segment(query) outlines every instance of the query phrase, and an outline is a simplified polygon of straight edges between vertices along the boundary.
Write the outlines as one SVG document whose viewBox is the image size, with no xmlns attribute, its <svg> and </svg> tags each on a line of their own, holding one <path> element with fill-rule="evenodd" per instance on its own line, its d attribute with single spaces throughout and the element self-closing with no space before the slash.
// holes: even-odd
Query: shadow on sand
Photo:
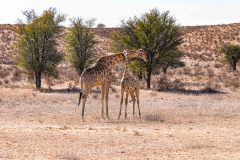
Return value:
<svg viewBox="0 0 240 160">
<path fill-rule="evenodd" d="M 183 94 L 192 94 L 196 95 L 205 94 L 226 94 L 226 92 L 221 91 L 214 89 L 210 87 L 206 87 L 208 88 L 198 89 L 200 90 L 183 89 L 170 89 L 163 91 L 158 91 L 161 92 L 167 92 Z M 78 88 L 70 88 L 54 89 L 43 89 L 45 88 L 41 89 L 41 92 L 48 93 L 79 93 L 80 91 L 80 89 Z M 92 89 L 90 93 L 100 94 L 101 92 L 101 90 L 99 89 Z"/>
<path fill-rule="evenodd" d="M 183 89 L 177 89 L 167 90 L 166 92 L 178 93 L 183 94 L 192 94 L 196 95 L 203 94 L 225 94 L 225 92 L 221 91 L 219 91 L 210 87 L 206 87 L 208 88 L 199 89 L 199 90 Z"/>
<path fill-rule="evenodd" d="M 80 92 L 80 88 L 69 88 L 55 89 L 49 89 L 43 88 L 42 87 L 41 92 L 48 93 L 65 93 L 63 94 L 68 93 L 79 93 Z M 97 89 L 93 90 L 92 89 L 90 93 L 94 93 L 99 94 L 101 93 L 101 90 Z"/>
</svg>

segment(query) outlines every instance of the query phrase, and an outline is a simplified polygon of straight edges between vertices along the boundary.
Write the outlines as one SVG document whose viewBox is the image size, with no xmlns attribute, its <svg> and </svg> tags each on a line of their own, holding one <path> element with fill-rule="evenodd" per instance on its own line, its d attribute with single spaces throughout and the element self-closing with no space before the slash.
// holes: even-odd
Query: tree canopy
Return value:
<svg viewBox="0 0 240 160">
<path fill-rule="evenodd" d="M 96 52 L 95 47 L 94 47 L 97 42 L 94 38 L 94 34 L 90 29 L 94 24 L 94 19 L 89 20 L 85 21 L 83 19 L 79 18 L 73 18 L 75 19 L 71 19 L 71 25 L 67 34 L 65 38 L 66 45 L 66 49 L 68 53 L 66 58 L 76 70 L 80 76 L 83 71 L 83 70 L 91 64 L 96 57 Z"/>
<path fill-rule="evenodd" d="M 61 14 L 58 14 L 56 9 L 52 8 L 45 10 L 39 17 L 34 10 L 25 11 L 24 14 L 26 18 L 26 22 L 20 21 L 20 24 L 18 25 L 17 32 L 19 35 L 16 45 L 19 54 L 17 59 L 17 63 L 26 70 L 28 74 L 31 78 L 35 79 L 36 88 L 39 89 L 41 88 L 41 79 L 43 74 L 50 76 L 57 77 L 58 75 L 57 66 L 63 58 L 62 54 L 57 50 L 57 40 L 58 36 L 62 29 L 61 25 L 59 24 L 65 20 L 65 15 Z"/>
<path fill-rule="evenodd" d="M 97 28 L 105 28 L 106 27 L 105 24 L 101 23 L 99 23 L 98 25 L 97 23 Z"/>
<path fill-rule="evenodd" d="M 122 21 L 121 29 L 111 34 L 111 49 L 114 51 L 121 51 L 124 49 L 136 49 L 140 48 L 144 49 L 147 54 L 148 54 L 146 63 L 136 64 L 144 67 L 139 68 L 145 68 L 145 72 L 144 76 L 146 80 L 147 84 L 147 88 L 150 89 L 151 83 L 151 77 L 154 72 L 155 71 L 162 67 L 166 69 L 167 66 L 176 66 L 175 64 L 180 62 L 179 59 L 181 58 L 182 54 L 178 51 L 177 46 L 182 43 L 181 34 L 179 30 L 179 26 L 176 24 L 176 20 L 171 16 L 168 11 L 161 13 L 156 9 L 154 9 L 149 12 L 144 14 L 140 17 L 131 18 L 126 21 Z"/>
<path fill-rule="evenodd" d="M 237 62 L 239 61 L 240 57 L 240 45 L 231 44 L 227 44 L 225 45 L 221 48 L 221 52 L 224 54 L 224 58 L 230 65 L 234 71 L 237 70 Z"/>
</svg>

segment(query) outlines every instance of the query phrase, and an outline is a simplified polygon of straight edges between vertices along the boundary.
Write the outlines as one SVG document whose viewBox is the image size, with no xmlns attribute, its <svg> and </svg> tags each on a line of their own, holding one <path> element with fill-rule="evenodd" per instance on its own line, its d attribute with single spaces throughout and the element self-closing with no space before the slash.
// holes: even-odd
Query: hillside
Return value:
<svg viewBox="0 0 240 160">
<path fill-rule="evenodd" d="M 180 27 L 183 34 L 183 43 L 180 47 L 186 54 L 183 60 L 186 64 L 186 67 L 169 71 L 168 74 L 171 80 L 183 82 L 190 85 L 195 84 L 194 81 L 198 81 L 197 87 L 198 86 L 214 85 L 214 87 L 230 86 L 236 87 L 240 86 L 238 76 L 236 76 L 236 73 L 229 73 L 227 66 L 220 63 L 222 58 L 219 52 L 219 48 L 222 44 L 230 42 L 235 43 L 240 43 L 240 23 L 233 24 L 220 25 L 204 26 L 194 26 Z M 19 81 L 23 78 L 19 69 L 15 64 L 15 60 L 17 53 L 14 47 L 14 42 L 16 41 L 17 35 L 15 31 L 16 25 L 0 25 L 0 84 L 8 84 L 10 83 L 15 84 L 15 82 Z M 99 55 L 103 55 L 109 52 L 109 36 L 112 31 L 116 30 L 116 28 L 94 28 L 93 30 L 96 35 L 96 39 L 98 40 L 97 51 Z M 60 69 L 64 67 L 66 69 L 59 71 L 64 74 L 63 81 L 68 80 L 72 80 L 76 79 L 75 73 L 73 73 L 71 68 L 66 64 L 60 66 Z M 156 76 L 154 80 L 153 86 L 157 87 L 159 80 L 160 82 L 162 77 Z M 63 44 L 61 39 L 60 42 L 60 50 L 63 50 Z M 239 83 L 234 84 L 230 84 L 229 80 L 233 80 Z M 70 74 L 66 76 L 66 74 Z"/>
<path fill-rule="evenodd" d="M 219 52 L 219 48 L 222 44 L 230 42 L 239 44 L 240 42 L 240 24 L 235 23 L 237 24 L 221 25 L 203 26 L 183 27 L 182 28 L 183 36 L 183 40 L 184 42 L 181 47 L 183 50 L 191 54 L 194 54 L 196 59 L 202 59 L 206 61 L 211 61 L 220 58 Z"/>
</svg>

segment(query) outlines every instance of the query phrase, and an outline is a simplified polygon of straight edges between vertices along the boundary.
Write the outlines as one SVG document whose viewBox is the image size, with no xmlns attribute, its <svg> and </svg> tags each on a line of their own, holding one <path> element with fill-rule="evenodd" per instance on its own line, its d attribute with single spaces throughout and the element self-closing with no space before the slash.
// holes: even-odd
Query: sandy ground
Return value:
<svg viewBox="0 0 240 160">
<path fill-rule="evenodd" d="M 119 91 L 110 94 L 110 111 L 111 121 L 100 120 L 100 96 L 96 94 L 91 95 L 87 103 L 85 115 L 86 122 L 81 122 L 80 116 L 80 108 L 75 112 L 78 97 L 77 93 L 58 92 L 56 93 L 42 93 L 34 91 L 30 89 L 16 89 L 0 88 L 0 159 L 185 159 L 194 159 L 198 160 L 205 159 L 240 159 L 240 93 L 210 94 L 195 95 L 191 94 L 161 93 L 150 91 L 142 91 L 140 105 L 142 112 L 142 119 L 132 117 L 132 103 L 129 104 L 128 109 L 129 113 L 126 121 L 123 116 L 120 122 L 116 120 L 119 108 Z"/>
</svg>

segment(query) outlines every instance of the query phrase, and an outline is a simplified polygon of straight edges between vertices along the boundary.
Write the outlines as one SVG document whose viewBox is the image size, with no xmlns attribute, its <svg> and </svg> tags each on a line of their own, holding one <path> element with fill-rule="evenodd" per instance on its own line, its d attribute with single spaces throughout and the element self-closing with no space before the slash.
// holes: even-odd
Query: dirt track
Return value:
<svg viewBox="0 0 240 160">
<path fill-rule="evenodd" d="M 79 115 L 80 108 L 75 112 L 78 94 L 74 93 L 41 93 L 26 89 L 10 89 L 0 88 L 0 159 L 199 159 L 239 159 L 240 155 L 240 93 L 233 93 L 209 95 L 191 95 L 168 93 L 157 93 L 149 91 L 143 91 L 141 94 L 141 107 L 143 115 L 142 119 L 132 118 L 132 107 L 130 102 L 129 107 L 128 121 L 123 119 L 118 122 L 116 120 L 119 107 L 119 97 L 118 92 L 110 94 L 110 109 L 111 121 L 100 121 L 100 98 L 94 98 L 91 96 L 87 102 L 86 113 L 86 122 L 81 122 Z"/>
</svg>

